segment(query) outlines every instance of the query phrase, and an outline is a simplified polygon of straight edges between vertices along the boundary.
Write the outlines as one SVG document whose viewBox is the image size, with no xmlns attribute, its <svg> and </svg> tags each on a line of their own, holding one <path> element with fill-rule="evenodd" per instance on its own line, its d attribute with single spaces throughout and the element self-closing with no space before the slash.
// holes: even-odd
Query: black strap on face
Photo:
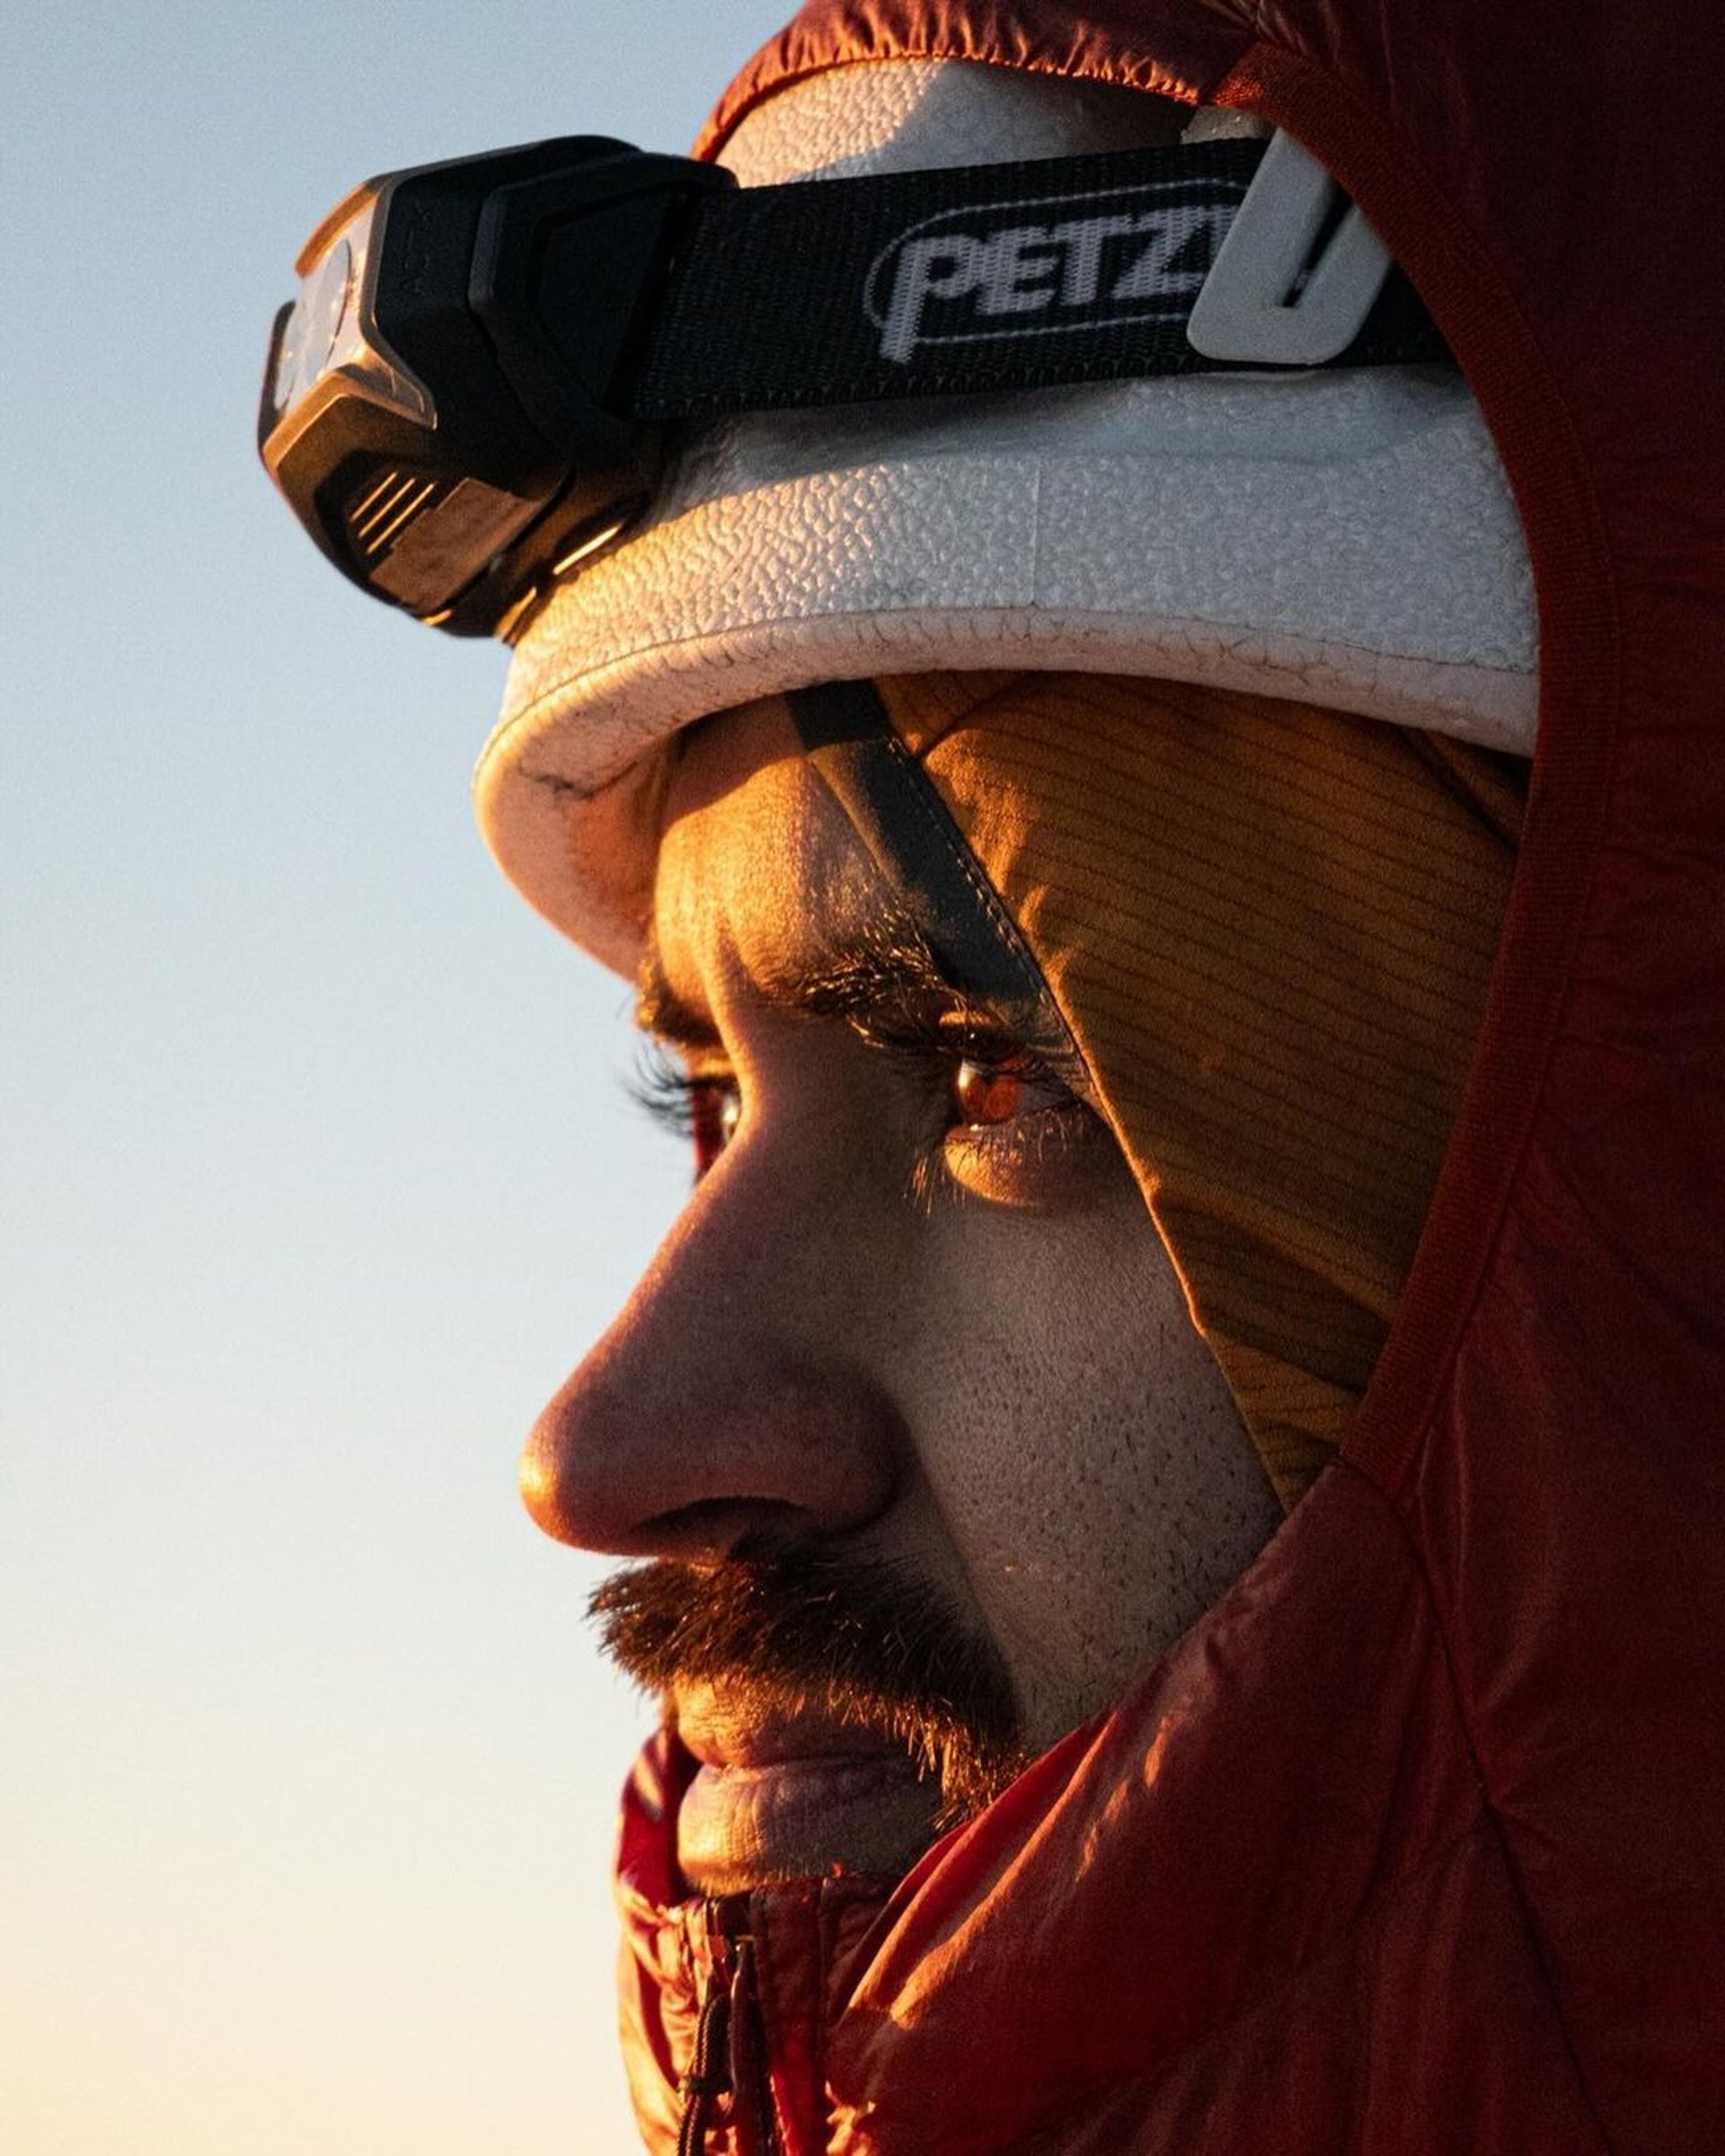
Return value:
<svg viewBox="0 0 1725 2156">
<path fill-rule="evenodd" d="M 1187 325 L 1208 272 L 1266 152 L 1264 140 L 1236 138 L 1153 150 L 707 192 L 693 199 L 643 349 L 615 393 L 632 416 L 650 421 L 706 418 L 746 411 L 1015 390 L 1089 380 L 1189 373 L 1216 367 L 1187 341 Z M 1354 366 L 1446 360 L 1448 350 L 1404 278 L 1393 270 L 1355 340 L 1328 365 Z"/>
<path fill-rule="evenodd" d="M 956 990 L 986 1006 L 1028 1042 L 1066 1034 L 1039 970 L 924 768 L 898 737 L 872 683 L 853 680 L 789 692 L 784 698 L 809 760 L 837 800 L 877 865 L 907 903 L 943 978 Z"/>
</svg>

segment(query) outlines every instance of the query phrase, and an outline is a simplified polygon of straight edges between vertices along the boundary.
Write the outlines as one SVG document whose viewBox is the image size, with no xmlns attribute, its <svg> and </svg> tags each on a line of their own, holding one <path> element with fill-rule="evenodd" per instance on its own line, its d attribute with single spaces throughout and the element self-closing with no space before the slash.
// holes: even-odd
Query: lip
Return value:
<svg viewBox="0 0 1725 2156">
<path fill-rule="evenodd" d="M 940 1789 L 900 1745 L 875 1731 L 841 1724 L 826 1716 L 789 1716 L 750 1710 L 746 1702 L 693 1692 L 677 1696 L 677 1736 L 700 1765 L 677 1812 L 678 1862 L 692 1887 L 706 1894 L 732 1893 L 775 1881 L 821 1877 L 842 1871 L 898 1874 L 907 1869 L 933 1837 Z"/>
</svg>

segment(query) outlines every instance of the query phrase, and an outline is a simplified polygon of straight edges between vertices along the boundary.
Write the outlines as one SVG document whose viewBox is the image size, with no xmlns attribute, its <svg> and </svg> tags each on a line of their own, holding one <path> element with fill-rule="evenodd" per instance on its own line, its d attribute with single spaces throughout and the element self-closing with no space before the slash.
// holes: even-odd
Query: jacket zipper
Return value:
<svg viewBox="0 0 1725 2156">
<path fill-rule="evenodd" d="M 754 1941 L 744 1928 L 746 1904 L 709 1902 L 703 1908 L 706 1972 L 699 2003 L 695 2037 L 689 2065 L 678 2087 L 682 2103 L 676 2156 L 703 2156 L 719 2099 L 730 2093 L 741 2148 L 759 2151 L 759 2156 L 776 2156 L 780 2148 L 765 2084 L 754 1990 Z M 756 2110 L 753 2132 L 742 2142 L 743 2106 L 753 2096 Z M 754 2089 L 738 2088 L 732 2063 L 748 2060 Z"/>
</svg>

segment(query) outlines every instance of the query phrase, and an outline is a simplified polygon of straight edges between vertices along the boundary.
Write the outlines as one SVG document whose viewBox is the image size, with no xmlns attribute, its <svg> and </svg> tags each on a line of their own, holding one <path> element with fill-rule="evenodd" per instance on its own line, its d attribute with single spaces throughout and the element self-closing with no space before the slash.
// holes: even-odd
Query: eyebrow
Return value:
<svg viewBox="0 0 1725 2156">
<path fill-rule="evenodd" d="M 925 940 L 909 921 L 897 920 L 873 927 L 843 948 L 815 949 L 792 963 L 755 973 L 750 983 L 757 999 L 774 1008 L 815 1017 L 859 1021 L 913 1003 L 924 1009 L 931 1001 L 960 1006 L 969 1001 L 942 975 Z M 636 1023 L 670 1044 L 687 1049 L 712 1050 L 721 1046 L 720 1031 L 710 1013 L 685 998 L 668 979 L 654 930 L 650 925 L 645 952 L 637 976 Z"/>
<path fill-rule="evenodd" d="M 1064 1074 L 1068 1064 L 1082 1084 L 1084 1065 L 1045 990 L 1039 1011 L 1000 1012 L 967 994 L 943 974 L 924 937 L 907 917 L 896 917 L 871 926 L 844 946 L 812 950 L 793 962 L 754 975 L 750 985 L 756 999 L 774 1009 L 819 1019 L 838 1020 L 889 1045 L 898 1035 L 924 1030 L 941 1016 L 971 1014 L 1001 1025 Z M 686 1052 L 716 1054 L 723 1049 L 722 1035 L 710 1013 L 684 998 L 668 977 L 651 926 L 638 976 L 635 1022 L 660 1039 Z"/>
<path fill-rule="evenodd" d="M 689 1003 L 671 985 L 664 968 L 654 927 L 650 923 L 645 950 L 637 972 L 633 1019 L 638 1028 L 675 1047 L 689 1052 L 715 1052 L 722 1046 L 718 1028 L 709 1013 Z"/>
</svg>

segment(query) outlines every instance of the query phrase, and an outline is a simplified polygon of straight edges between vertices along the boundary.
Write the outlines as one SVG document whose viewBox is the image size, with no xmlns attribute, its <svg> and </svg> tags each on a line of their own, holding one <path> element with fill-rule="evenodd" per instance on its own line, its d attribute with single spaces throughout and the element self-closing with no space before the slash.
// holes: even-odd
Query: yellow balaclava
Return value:
<svg viewBox="0 0 1725 2156">
<path fill-rule="evenodd" d="M 1480 1023 L 1515 859 L 1526 767 L 1484 750 L 1347 714 L 1206 687 L 1098 676 L 946 674 L 884 679 L 876 685 L 897 731 L 925 770 L 1042 968 L 1184 1282 L 1194 1321 L 1217 1358 L 1278 1494 L 1291 1506 L 1341 1441 L 1387 1335 L 1430 1201 Z"/>
</svg>

